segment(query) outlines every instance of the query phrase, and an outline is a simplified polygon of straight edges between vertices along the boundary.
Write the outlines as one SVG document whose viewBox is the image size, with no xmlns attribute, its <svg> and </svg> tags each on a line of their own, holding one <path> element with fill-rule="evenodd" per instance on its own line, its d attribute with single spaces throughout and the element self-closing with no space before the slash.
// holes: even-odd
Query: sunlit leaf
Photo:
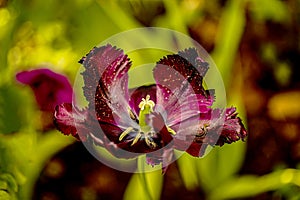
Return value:
<svg viewBox="0 0 300 200">
<path fill-rule="evenodd" d="M 163 179 L 163 175 L 160 169 L 155 171 L 149 172 L 137 173 L 133 174 L 133 175 L 128 185 L 124 195 L 124 200 L 135 200 L 141 199 L 141 198 L 150 200 L 155 199 L 160 199 L 161 191 L 162 191 Z M 139 164 L 140 169 L 142 164 L 145 167 L 149 167 L 151 166 L 146 166 L 145 162 L 145 158 L 144 156 L 137 158 L 142 160 L 139 161 L 140 165 Z"/>
<path fill-rule="evenodd" d="M 291 169 L 284 169 L 286 170 L 276 171 L 271 173 L 260 177 L 252 175 L 246 175 L 239 177 L 233 178 L 229 180 L 211 192 L 209 199 L 230 199 L 235 198 L 250 197 L 261 193 L 278 189 L 286 185 L 290 184 L 294 184 L 300 186 L 300 174 L 299 170 Z"/>
<path fill-rule="evenodd" d="M 12 133 L 17 131 L 21 128 L 24 117 L 22 111 L 24 112 L 22 105 L 19 100 L 23 98 L 24 98 L 21 93 L 17 91 L 15 86 L 9 85 L 5 85 L 1 87 L 0 88 L 0 133 L 9 134 L 7 133 Z"/>
<path fill-rule="evenodd" d="M 285 21 L 289 20 L 289 9 L 286 4 L 282 1 L 278 0 L 262 0 L 264 1 L 258 0 L 250 0 L 249 2 L 250 6 L 250 9 L 254 12 L 252 13 L 255 18 L 259 20 L 272 20 L 278 22 L 287 22 Z"/>
<path fill-rule="evenodd" d="M 231 72 L 234 61 L 240 42 L 244 30 L 245 22 L 245 14 L 243 8 L 244 4 L 243 0 L 232 0 L 227 2 L 226 6 L 222 14 L 218 32 L 217 37 L 216 46 L 212 54 L 212 56 L 216 64 L 219 69 L 224 81 L 225 86 L 228 87 L 229 82 L 231 79 Z"/>
<path fill-rule="evenodd" d="M 197 166 L 197 162 L 202 162 L 186 153 L 182 155 L 177 161 L 179 167 L 179 171 L 183 180 L 182 180 L 185 186 L 188 190 L 192 190 L 198 187 L 201 187 L 199 181 L 201 175 L 200 175 L 198 170 L 199 170 Z"/>
</svg>

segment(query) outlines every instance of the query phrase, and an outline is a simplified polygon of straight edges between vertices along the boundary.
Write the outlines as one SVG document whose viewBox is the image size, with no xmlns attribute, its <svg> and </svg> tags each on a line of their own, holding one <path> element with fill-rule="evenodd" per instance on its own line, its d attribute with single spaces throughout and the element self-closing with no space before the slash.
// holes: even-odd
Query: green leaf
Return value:
<svg viewBox="0 0 300 200">
<path fill-rule="evenodd" d="M 0 189 L 0 199 L 3 200 L 12 200 L 12 197 L 11 196 L 7 191 Z"/>
<path fill-rule="evenodd" d="M 24 102 L 20 104 L 20 99 L 25 99 L 23 94 L 17 90 L 15 86 L 6 84 L 8 85 L 6 85 L 0 86 L 0 133 L 8 134 L 11 133 L 16 132 L 21 128 L 24 117 L 24 106 L 23 108 Z"/>
<path fill-rule="evenodd" d="M 267 20 L 271 20 L 277 22 L 286 22 L 291 19 L 290 18 L 289 8 L 285 2 L 278 0 L 262 0 L 264 1 L 258 0 L 250 0 L 249 3 L 251 5 L 250 8 L 253 12 L 253 16 L 258 20 L 262 20 L 266 21 Z"/>
<path fill-rule="evenodd" d="M 182 178 L 182 180 L 185 186 L 188 190 L 192 190 L 198 187 L 199 185 L 199 176 L 200 176 L 198 171 L 197 166 L 198 159 L 194 158 L 186 153 L 185 153 L 181 155 L 181 156 L 177 161 L 177 163 L 179 167 L 179 171 Z"/>
<path fill-rule="evenodd" d="M 47 161 L 56 153 L 60 150 L 74 142 L 74 137 L 67 137 L 63 135 L 57 131 L 53 131 L 41 136 L 32 144 L 31 152 L 28 157 L 28 161 L 23 160 L 23 164 L 25 165 L 24 169 L 27 179 L 26 183 L 22 185 L 20 195 L 24 199 L 30 199 L 32 195 L 33 189 L 35 182 L 38 178 L 42 169 Z"/>
<path fill-rule="evenodd" d="M 163 175 L 161 169 L 149 172 L 137 173 L 133 174 L 133 175 L 128 185 L 124 195 L 124 200 L 139 200 L 142 196 L 144 199 L 151 200 L 160 199 L 163 183 Z M 137 166 L 141 169 L 145 169 L 141 167 L 146 167 L 146 172 L 147 170 L 148 172 L 147 167 L 151 167 L 146 164 L 145 156 L 141 156 L 137 159 L 139 159 L 139 166 Z M 143 165 L 147 165 L 148 166 L 143 166 Z"/>
<path fill-rule="evenodd" d="M 227 88 L 231 79 L 231 71 L 234 61 L 240 42 L 244 30 L 245 22 L 245 15 L 243 7 L 245 2 L 242 0 L 232 0 L 227 2 L 227 3 L 222 14 L 217 37 L 216 46 L 212 54 L 212 56 L 216 64 L 219 69 L 224 81 L 225 86 Z"/>
<path fill-rule="evenodd" d="M 233 178 L 223 183 L 210 192 L 209 199 L 219 199 L 217 200 L 226 199 L 239 198 L 250 197 L 261 193 L 275 190 L 279 189 L 284 186 L 291 184 L 295 185 L 300 186 L 300 171 L 295 169 L 286 169 L 284 170 L 276 171 L 266 175 L 262 176 L 246 175 L 239 177 Z"/>
<path fill-rule="evenodd" d="M 124 200 L 137 200 L 141 199 L 141 197 L 146 200 L 160 199 L 161 191 L 162 191 L 163 175 L 162 175 L 160 170 L 156 171 L 142 174 L 134 173 L 128 185 L 124 195 Z M 146 183 L 142 180 L 145 179 L 141 176 L 145 176 L 146 181 L 147 185 L 144 184 Z"/>
<path fill-rule="evenodd" d="M 15 179 L 11 174 L 7 173 L 3 173 L 1 174 L 0 175 L 0 182 L 2 183 L 1 185 L 5 188 L 0 188 L 0 189 L 4 189 L 8 191 L 14 192 L 18 192 L 18 187 L 17 183 Z"/>
</svg>

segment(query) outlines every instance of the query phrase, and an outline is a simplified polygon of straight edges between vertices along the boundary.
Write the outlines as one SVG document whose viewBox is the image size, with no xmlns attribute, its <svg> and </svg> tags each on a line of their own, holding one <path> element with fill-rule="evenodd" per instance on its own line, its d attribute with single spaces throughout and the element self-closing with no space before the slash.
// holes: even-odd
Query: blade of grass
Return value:
<svg viewBox="0 0 300 200">
<path fill-rule="evenodd" d="M 216 46 L 212 54 L 212 56 L 222 75 L 226 88 L 227 88 L 231 79 L 231 73 L 232 67 L 240 42 L 244 30 L 245 22 L 245 15 L 243 5 L 244 7 L 244 0 L 232 0 L 228 1 L 221 17 L 221 19 L 218 33 L 217 35 Z"/>
</svg>

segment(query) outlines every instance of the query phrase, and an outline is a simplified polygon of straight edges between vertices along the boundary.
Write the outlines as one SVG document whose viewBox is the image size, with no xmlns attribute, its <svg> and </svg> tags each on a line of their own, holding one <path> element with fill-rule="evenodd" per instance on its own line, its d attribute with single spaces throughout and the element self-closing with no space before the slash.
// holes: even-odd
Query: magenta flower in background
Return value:
<svg viewBox="0 0 300 200">
<path fill-rule="evenodd" d="M 153 73 L 156 84 L 128 89 L 128 71 L 131 65 L 128 57 L 118 48 L 108 45 L 92 49 L 88 55 L 80 60 L 85 68 L 83 73 L 84 85 L 83 89 L 85 97 L 89 103 L 87 108 L 80 110 L 69 103 L 64 103 L 56 107 L 55 118 L 55 123 L 58 130 L 67 135 L 71 135 L 84 141 L 91 141 L 105 148 L 117 157 L 126 158 L 136 155 L 120 153 L 119 149 L 135 153 L 147 153 L 147 163 L 153 165 L 162 163 L 164 170 L 173 158 L 173 149 L 184 151 L 196 157 L 201 157 L 208 145 L 217 145 L 221 146 L 225 143 L 230 143 L 240 140 L 244 140 L 247 135 L 245 128 L 235 112 L 236 108 L 226 108 L 224 118 L 221 109 L 211 109 L 214 99 L 214 90 L 205 90 L 202 84 L 204 76 L 209 68 L 208 63 L 201 59 L 194 48 L 187 49 L 176 54 L 166 56 L 159 61 L 154 68 Z"/>
<path fill-rule="evenodd" d="M 37 103 L 42 111 L 48 111 L 53 112 L 56 106 L 62 104 L 63 102 L 67 102 L 72 103 L 72 97 L 73 91 L 71 85 L 66 77 L 62 75 L 45 68 L 40 69 L 36 69 L 29 71 L 22 71 L 16 75 L 16 79 L 21 83 L 30 86 L 34 93 Z"/>
<path fill-rule="evenodd" d="M 34 93 L 36 101 L 38 105 L 40 110 L 42 111 L 40 120 L 41 124 L 41 130 L 46 131 L 54 128 L 53 121 L 53 114 L 56 106 L 61 104 L 65 102 L 71 103 L 72 101 L 73 90 L 71 85 L 68 80 L 65 76 L 54 72 L 50 70 L 45 68 L 37 69 L 27 71 L 22 71 L 16 75 L 16 79 L 21 83 L 30 86 Z"/>
</svg>

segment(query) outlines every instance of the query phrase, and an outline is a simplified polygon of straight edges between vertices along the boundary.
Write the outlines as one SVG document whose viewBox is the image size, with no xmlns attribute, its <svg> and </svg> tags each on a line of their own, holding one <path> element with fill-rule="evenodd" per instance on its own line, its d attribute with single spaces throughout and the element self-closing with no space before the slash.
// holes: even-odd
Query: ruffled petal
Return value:
<svg viewBox="0 0 300 200">
<path fill-rule="evenodd" d="M 96 112 L 96 117 L 100 124 L 111 124 L 119 127 L 123 130 L 129 127 L 137 127 L 137 125 L 130 117 L 129 107 L 128 80 L 128 71 L 131 65 L 131 63 L 128 58 L 121 49 L 117 49 L 109 44 L 98 48 L 96 47 L 80 61 L 84 66 L 86 70 L 82 73 L 85 85 L 83 89 L 85 96 L 89 102 L 89 108 L 92 109 L 94 108 Z M 105 135 L 115 134 L 105 130 Z"/>
<path fill-rule="evenodd" d="M 179 150 L 186 150 L 189 154 L 193 156 L 200 157 L 204 155 L 205 150 L 208 145 L 213 146 L 222 146 L 226 143 L 230 144 L 231 143 L 240 140 L 244 141 L 247 136 L 247 133 L 241 120 L 237 115 L 235 108 L 227 108 L 225 112 L 225 116 L 222 115 L 222 110 L 218 109 L 212 109 L 208 112 L 203 114 L 202 113 L 198 123 L 188 122 L 190 123 L 185 122 L 183 123 L 175 138 L 174 137 L 175 148 Z M 188 144 L 190 147 L 186 148 Z M 187 143 L 190 142 L 190 144 Z"/>
<path fill-rule="evenodd" d="M 182 80 L 187 80 L 192 87 L 195 94 L 200 94 L 207 97 L 207 91 L 203 88 L 202 83 L 204 77 L 209 67 L 208 63 L 203 61 L 199 56 L 195 48 L 190 48 L 183 51 L 178 52 L 178 54 L 169 55 L 161 59 L 157 64 L 158 64 L 154 70 L 155 81 L 161 85 L 166 87 L 171 89 L 178 88 L 182 84 Z M 171 68 L 166 68 L 165 66 L 169 66 Z"/>
<path fill-rule="evenodd" d="M 167 170 L 168 166 L 174 161 L 174 152 L 172 148 L 166 148 L 164 149 L 160 149 L 154 152 L 150 153 L 146 155 L 146 160 L 147 164 L 154 166 L 157 165 L 162 164 L 162 174 L 164 174 Z"/>
<path fill-rule="evenodd" d="M 236 108 L 232 107 L 231 108 L 227 108 L 225 111 L 225 116 L 220 109 L 215 109 L 203 116 L 202 121 L 204 121 L 205 125 L 205 129 L 207 133 L 205 138 L 200 142 L 203 142 L 212 145 L 216 145 L 221 146 L 225 144 L 226 143 L 231 144 L 229 143 L 235 142 L 239 140 L 243 140 L 247 137 L 247 133 L 241 120 L 238 116 L 237 118 Z"/>
<path fill-rule="evenodd" d="M 209 68 L 209 64 L 206 62 L 200 57 L 199 56 L 195 48 L 188 48 L 188 49 L 181 51 L 178 52 L 178 55 L 186 59 L 191 65 L 197 69 L 197 72 L 194 72 L 196 76 L 194 77 L 195 79 L 195 83 L 200 83 L 199 76 L 203 78 L 206 74 Z M 197 85 L 194 85 L 194 88 L 197 88 Z M 197 93 L 202 92 L 200 89 L 199 92 L 195 92 Z"/>
<path fill-rule="evenodd" d="M 66 135 L 71 135 L 78 139 L 85 140 L 87 136 L 83 134 L 87 132 L 86 131 L 87 127 L 85 122 L 86 122 L 87 113 L 86 110 L 80 112 L 77 108 L 73 107 L 71 103 L 63 103 L 63 104 L 56 106 L 54 116 L 54 123 L 57 129 Z M 80 139 L 79 137 L 80 134 Z"/>
<path fill-rule="evenodd" d="M 97 87 L 100 79 L 102 80 L 102 84 L 106 87 L 103 94 L 105 97 L 105 93 L 108 89 L 107 87 L 112 84 L 115 78 L 123 76 L 122 70 L 128 70 L 130 66 L 129 60 L 126 55 L 124 55 L 123 51 L 111 46 L 109 43 L 108 45 L 99 47 L 95 47 L 84 57 L 79 61 L 85 67 L 85 71 L 82 73 L 84 80 L 84 94 L 87 100 L 90 104 L 94 104 L 95 102 L 96 87 Z M 110 80 L 109 75 L 112 75 Z M 126 66 L 122 66 L 123 63 Z"/>
<path fill-rule="evenodd" d="M 167 113 L 167 124 L 171 126 L 199 114 L 202 112 L 206 112 L 212 104 L 214 100 L 214 90 L 205 90 L 202 85 L 203 78 L 208 68 L 208 64 L 199 57 L 195 49 L 191 48 L 176 54 L 166 56 L 158 62 L 153 72 L 157 85 L 157 102 Z"/>
<path fill-rule="evenodd" d="M 217 145 L 222 146 L 226 143 L 230 144 L 231 143 L 240 140 L 244 141 L 247 136 L 247 133 L 242 121 L 238 116 L 237 118 L 236 108 L 232 108 L 227 108 L 226 111 L 226 116 L 224 124 L 222 127 L 221 134 L 216 144 Z"/>
</svg>

